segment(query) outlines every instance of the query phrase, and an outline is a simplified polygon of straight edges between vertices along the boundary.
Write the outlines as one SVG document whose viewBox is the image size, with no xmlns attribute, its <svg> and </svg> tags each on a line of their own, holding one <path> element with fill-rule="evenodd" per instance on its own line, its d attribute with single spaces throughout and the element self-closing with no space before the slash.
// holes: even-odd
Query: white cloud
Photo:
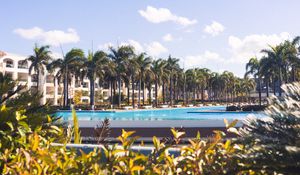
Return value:
<svg viewBox="0 0 300 175">
<path fill-rule="evenodd" d="M 168 33 L 169 34 L 164 35 L 163 37 L 163 41 L 168 42 L 173 41 L 173 36 L 172 35 Z"/>
<path fill-rule="evenodd" d="M 197 23 L 197 20 L 194 19 L 192 20 L 185 17 L 178 16 L 172 13 L 169 9 L 165 8 L 156 8 L 148 5 L 146 10 L 140 10 L 138 11 L 140 15 L 150 22 L 155 23 L 160 23 L 165 22 L 172 21 L 183 26 L 189 26 Z"/>
<path fill-rule="evenodd" d="M 246 63 L 251 57 L 256 56 L 260 57 L 263 55 L 259 52 L 263 49 L 269 48 L 268 47 L 268 45 L 276 45 L 280 43 L 285 40 L 289 39 L 290 37 L 289 33 L 285 32 L 283 32 L 279 34 L 266 35 L 262 34 L 262 35 L 255 34 L 246 36 L 243 38 L 239 38 L 235 36 L 229 36 L 228 41 L 228 42 L 232 56 L 230 60 L 231 62 L 235 62 Z"/>
<path fill-rule="evenodd" d="M 223 32 L 225 29 L 225 27 L 221 24 L 219 22 L 213 21 L 210 25 L 206 25 L 204 29 L 204 32 L 209 34 L 213 36 L 216 36 Z"/>
<path fill-rule="evenodd" d="M 76 43 L 80 41 L 80 38 L 75 29 L 70 28 L 66 30 L 68 31 L 54 30 L 44 31 L 44 30 L 38 27 L 32 27 L 34 28 L 27 29 L 19 28 L 14 30 L 14 34 L 15 33 L 22 37 L 26 39 L 32 40 L 36 40 L 41 42 L 45 44 L 48 44 L 54 46 L 58 46 L 61 44 Z"/>
<path fill-rule="evenodd" d="M 183 61 L 184 61 L 184 64 L 185 68 L 203 67 L 214 64 L 219 63 L 219 64 L 224 62 L 225 60 L 217 53 L 209 51 L 205 51 L 203 54 L 195 55 L 186 56 Z"/>
<path fill-rule="evenodd" d="M 128 42 L 123 42 L 119 45 L 129 45 L 133 47 L 137 53 L 141 53 L 144 52 L 144 48 L 143 47 L 138 41 L 133 40 L 129 39 L 131 40 L 128 40 Z"/>
<path fill-rule="evenodd" d="M 146 49 L 147 53 L 151 56 L 159 56 L 160 54 L 168 52 L 168 49 L 163 46 L 163 45 L 156 41 L 153 42 L 149 44 L 146 44 Z"/>
<path fill-rule="evenodd" d="M 141 53 L 144 52 L 144 49 L 142 45 L 137 41 L 130 39 L 129 40 L 122 42 L 118 45 L 123 46 L 129 45 L 133 47 L 137 53 Z M 109 42 L 98 46 L 99 49 L 103 50 L 108 51 L 110 47 L 114 47 L 115 45 L 113 43 Z"/>
<path fill-rule="evenodd" d="M 166 48 L 160 43 L 156 41 L 152 42 L 148 44 L 146 43 L 142 44 L 137 41 L 130 39 L 126 41 L 120 43 L 120 46 L 129 45 L 133 46 L 137 54 L 138 53 L 146 52 L 151 56 L 158 56 L 163 53 L 165 53 L 169 50 Z M 114 47 L 115 45 L 109 42 L 102 45 L 99 45 L 98 48 L 104 50 L 108 51 L 109 46 L 110 47 Z"/>
</svg>

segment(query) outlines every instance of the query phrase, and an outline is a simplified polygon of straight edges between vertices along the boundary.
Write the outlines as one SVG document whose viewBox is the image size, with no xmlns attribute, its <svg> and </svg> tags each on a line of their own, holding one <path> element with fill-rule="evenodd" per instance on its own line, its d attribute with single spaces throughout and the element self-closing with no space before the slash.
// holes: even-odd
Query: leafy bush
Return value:
<svg viewBox="0 0 300 175">
<path fill-rule="evenodd" d="M 226 111 L 238 111 L 242 109 L 238 106 L 227 106 L 226 109 Z"/>
<path fill-rule="evenodd" d="M 246 106 L 242 106 L 242 111 L 263 111 L 267 108 L 266 107 L 265 105 L 244 105 Z"/>
<path fill-rule="evenodd" d="M 267 118 L 250 118 L 246 120 L 244 127 L 240 129 L 239 134 L 241 136 L 238 141 L 244 145 L 245 145 L 245 152 L 239 156 L 242 161 L 247 163 L 247 168 L 252 169 L 269 174 L 299 174 L 300 170 L 300 115 L 299 111 L 300 107 L 300 83 L 292 83 L 294 84 L 289 84 L 282 87 L 286 95 L 283 99 L 273 97 L 269 99 L 270 106 L 266 110 Z"/>
</svg>

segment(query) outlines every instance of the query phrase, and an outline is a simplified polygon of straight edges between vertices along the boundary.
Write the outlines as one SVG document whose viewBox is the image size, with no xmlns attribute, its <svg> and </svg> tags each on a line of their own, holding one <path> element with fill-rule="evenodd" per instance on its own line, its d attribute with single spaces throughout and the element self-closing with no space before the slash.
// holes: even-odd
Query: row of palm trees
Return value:
<svg viewBox="0 0 300 175">
<path fill-rule="evenodd" d="M 115 48 L 111 47 L 108 53 L 103 51 L 89 52 L 86 56 L 83 50 L 74 48 L 65 54 L 63 54 L 63 58 L 55 59 L 50 57 L 49 46 L 43 46 L 39 47 L 36 45 L 34 49 L 34 54 L 28 57 L 28 60 L 32 62 L 29 68 L 29 73 L 35 72 L 38 77 L 44 73 L 46 69 L 53 73 L 58 83 L 63 83 L 63 106 L 69 106 L 68 93 L 69 86 L 73 77 L 75 77 L 76 81 L 81 82 L 84 78 L 88 78 L 90 82 L 90 104 L 92 108 L 95 104 L 95 82 L 97 79 L 99 86 L 105 83 L 109 84 L 111 92 L 110 102 L 113 104 L 116 96 L 118 106 L 122 105 L 121 84 L 124 83 L 127 88 L 127 102 L 135 106 L 135 89 L 138 88 L 138 106 L 144 105 L 148 103 L 152 104 L 151 92 L 154 85 L 155 97 L 153 103 L 157 107 L 160 103 L 173 105 L 176 102 L 182 101 L 185 105 L 200 99 L 203 103 L 205 100 L 216 101 L 225 101 L 248 100 L 250 93 L 255 87 L 255 83 L 253 79 L 236 77 L 232 72 L 225 71 L 222 73 L 213 72 L 206 68 L 196 68 L 185 70 L 180 67 L 179 63 L 179 59 L 170 56 L 166 59 L 154 59 L 150 57 L 145 53 L 136 54 L 133 47 L 129 46 L 122 46 Z M 145 88 L 149 93 L 148 102 L 145 102 Z M 129 97 L 130 88 L 132 92 L 131 102 Z M 158 96 L 160 88 L 163 95 Z"/>
<path fill-rule="evenodd" d="M 252 74 L 256 80 L 258 88 L 259 96 L 259 102 L 261 105 L 261 98 L 262 88 L 265 87 L 266 89 L 266 96 L 269 97 L 270 87 L 273 91 L 275 96 L 277 90 L 279 96 L 282 96 L 282 92 L 281 85 L 285 83 L 289 83 L 300 80 L 300 60 L 299 56 L 300 50 L 299 42 L 300 38 L 299 36 L 291 40 L 287 40 L 275 46 L 269 46 L 269 48 L 261 50 L 263 54 L 262 58 L 258 59 L 257 57 L 252 57 L 246 65 L 246 71 L 245 76 Z"/>
</svg>

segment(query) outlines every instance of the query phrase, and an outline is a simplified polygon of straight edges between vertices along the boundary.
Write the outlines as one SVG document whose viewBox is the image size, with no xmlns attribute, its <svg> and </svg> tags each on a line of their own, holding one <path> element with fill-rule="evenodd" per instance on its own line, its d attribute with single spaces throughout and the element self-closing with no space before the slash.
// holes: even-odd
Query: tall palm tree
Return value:
<svg viewBox="0 0 300 175">
<path fill-rule="evenodd" d="M 116 65 L 117 78 L 118 82 L 118 106 L 121 107 L 121 80 L 122 74 L 124 74 L 126 69 L 125 65 L 127 65 L 126 63 L 130 57 L 134 55 L 133 47 L 129 46 L 121 46 L 116 49 L 112 47 L 110 47 L 110 53 L 108 56 Z"/>
<path fill-rule="evenodd" d="M 249 61 L 246 65 L 246 70 L 245 77 L 246 77 L 250 74 L 251 74 L 255 77 L 254 78 L 258 79 L 259 96 L 259 105 L 261 105 L 261 80 L 260 65 L 259 60 L 255 57 L 254 57 L 249 60 Z"/>
<path fill-rule="evenodd" d="M 251 90 L 255 89 L 255 81 L 252 79 L 251 79 L 247 76 L 242 80 L 241 85 L 242 91 L 246 93 L 247 95 L 248 93 L 248 99 L 250 99 L 250 94 Z"/>
<path fill-rule="evenodd" d="M 188 69 L 185 74 L 186 74 L 186 79 L 188 90 L 189 88 L 188 95 L 188 100 L 186 101 L 189 101 L 189 98 L 191 93 L 193 94 L 193 98 L 192 98 L 195 102 L 196 96 L 196 91 L 198 80 L 199 78 L 197 69 Z"/>
<path fill-rule="evenodd" d="M 68 85 L 69 85 L 71 81 L 72 75 L 74 75 L 79 78 L 81 74 L 80 69 L 81 69 L 84 62 L 84 53 L 81 49 L 77 49 L 73 48 L 68 52 L 61 58 L 55 60 L 48 65 L 47 68 L 49 71 L 56 72 L 55 77 L 58 81 L 59 84 L 62 79 L 63 81 L 63 87 L 64 85 L 63 94 L 64 98 L 63 102 L 63 106 L 65 107 L 69 105 L 68 98 Z"/>
<path fill-rule="evenodd" d="M 277 70 L 279 77 L 278 75 L 279 83 L 279 96 L 283 95 L 282 94 L 282 92 L 281 87 L 283 78 L 282 73 L 284 68 L 285 60 L 286 62 L 284 55 L 284 47 L 281 43 L 280 45 L 274 47 L 270 46 L 270 49 L 263 49 L 261 52 L 266 54 L 267 57 L 269 57 L 269 59 L 272 59 L 274 64 L 273 65 Z"/>
<path fill-rule="evenodd" d="M 29 67 L 29 73 L 31 76 L 33 69 L 37 76 L 37 91 L 41 90 L 40 89 L 40 76 L 43 75 L 44 75 L 46 67 L 51 59 L 52 59 L 50 55 L 51 51 L 49 51 L 50 46 L 47 45 L 39 47 L 36 43 L 35 46 L 33 50 L 34 52 L 34 54 L 29 56 L 26 60 L 30 61 L 31 63 L 31 65 Z"/>
<path fill-rule="evenodd" d="M 173 103 L 173 99 L 174 97 L 173 95 L 174 81 L 174 77 L 176 73 L 180 68 L 178 62 L 179 64 L 179 59 L 175 58 L 172 58 L 170 54 L 167 60 L 167 69 L 168 69 L 170 74 L 169 75 L 170 82 L 169 83 L 170 87 L 169 85 L 170 91 L 170 104 L 172 107 Z"/>
<path fill-rule="evenodd" d="M 129 73 L 129 75 L 131 79 L 132 91 L 132 107 L 135 108 L 135 92 L 136 78 L 138 77 L 140 69 L 139 70 L 138 57 L 140 56 L 135 56 L 131 59 L 129 59 L 127 68 Z"/>
<path fill-rule="evenodd" d="M 158 60 L 154 60 L 152 63 L 151 69 L 154 75 L 155 87 L 155 106 L 157 107 L 159 102 L 158 99 L 158 85 L 160 85 L 161 84 L 162 78 L 161 76 L 164 72 L 165 67 L 167 66 L 166 62 L 162 61 L 162 59 L 157 59 Z"/>
<path fill-rule="evenodd" d="M 198 70 L 199 72 L 199 76 L 200 80 L 199 81 L 200 85 L 199 83 L 201 90 L 201 101 L 204 102 L 204 90 L 207 89 L 208 91 L 208 86 L 209 82 L 208 79 L 209 81 L 211 71 L 210 70 L 206 68 L 203 68 Z"/>
<path fill-rule="evenodd" d="M 102 51 L 98 51 L 94 53 L 90 52 L 88 53 L 87 58 L 84 59 L 83 68 L 82 74 L 83 73 L 89 79 L 90 83 L 90 104 L 92 109 L 94 109 L 95 101 L 95 82 L 97 77 L 99 80 L 103 80 L 106 68 L 107 63 L 108 61 L 106 53 Z"/>
<path fill-rule="evenodd" d="M 138 106 L 140 106 L 141 98 L 141 89 L 143 89 L 143 105 L 144 103 L 145 95 L 144 90 L 145 92 L 145 85 L 144 81 L 145 75 L 150 69 L 151 64 L 152 60 L 151 57 L 146 57 L 146 54 L 144 53 L 142 53 L 136 56 L 136 62 L 138 65 L 139 70 L 138 81 Z"/>
<path fill-rule="evenodd" d="M 108 82 L 109 83 L 110 95 L 110 103 L 113 107 L 114 103 L 114 92 L 113 94 L 115 87 L 115 83 L 117 79 L 116 66 L 114 62 L 110 60 L 107 60 L 106 67 L 104 74 L 104 80 Z"/>
<path fill-rule="evenodd" d="M 284 55 L 286 58 L 286 76 L 287 76 L 289 68 L 291 69 L 291 78 L 287 77 L 288 80 L 292 81 L 296 81 L 296 69 L 299 68 L 300 63 L 300 59 L 298 57 L 300 47 L 298 47 L 300 39 L 300 37 L 298 36 L 291 41 L 287 40 L 283 43 L 284 51 Z"/>
</svg>

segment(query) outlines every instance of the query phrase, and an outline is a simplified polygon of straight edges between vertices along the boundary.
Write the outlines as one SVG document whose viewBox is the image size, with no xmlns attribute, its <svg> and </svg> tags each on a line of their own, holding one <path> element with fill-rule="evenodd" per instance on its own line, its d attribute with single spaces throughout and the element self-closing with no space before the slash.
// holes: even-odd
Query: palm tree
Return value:
<svg viewBox="0 0 300 175">
<path fill-rule="evenodd" d="M 199 83 L 201 90 L 201 100 L 203 104 L 204 101 L 204 90 L 207 89 L 208 89 L 208 85 L 211 71 L 210 70 L 206 68 L 203 68 L 198 70 L 199 72 Z"/>
<path fill-rule="evenodd" d="M 299 67 L 300 61 L 298 57 L 298 55 L 300 47 L 298 49 L 297 46 L 298 45 L 300 40 L 300 36 L 296 37 L 291 41 L 288 40 L 283 43 L 284 51 L 284 55 L 286 58 L 286 77 L 290 66 L 291 70 L 291 78 L 286 78 L 292 81 L 296 81 L 296 69 Z"/>
<path fill-rule="evenodd" d="M 72 49 L 64 55 L 63 59 L 60 58 L 55 60 L 47 66 L 48 71 L 56 72 L 55 77 L 58 81 L 59 84 L 62 79 L 63 79 L 63 87 L 64 85 L 63 94 L 64 95 L 63 106 L 65 107 L 69 105 L 68 98 L 68 86 L 71 80 L 72 75 L 74 75 L 78 78 L 81 74 L 80 69 L 81 69 L 84 62 L 84 52 L 80 49 Z"/>
<path fill-rule="evenodd" d="M 261 52 L 266 54 L 267 57 L 269 57 L 269 59 L 272 59 L 274 64 L 273 63 L 274 68 L 277 70 L 279 77 L 278 75 L 279 81 L 279 96 L 283 95 L 282 94 L 282 92 L 281 87 L 283 78 L 282 73 L 282 72 L 284 68 L 285 60 L 286 62 L 284 55 L 284 47 L 281 43 L 280 45 L 273 47 L 270 46 L 270 49 L 263 49 Z"/>
<path fill-rule="evenodd" d="M 257 79 L 258 79 L 258 83 L 259 95 L 259 105 L 261 105 L 261 77 L 260 68 L 260 64 L 257 58 L 255 57 L 254 57 L 249 60 L 249 61 L 246 65 L 246 70 L 245 77 L 246 77 L 250 74 L 252 74 L 256 80 Z"/>
<path fill-rule="evenodd" d="M 114 62 L 110 60 L 107 60 L 106 67 L 104 74 L 104 80 L 108 82 L 109 83 L 110 95 L 110 101 L 111 105 L 114 105 L 114 93 L 112 92 L 115 92 L 115 83 L 117 79 L 116 66 Z"/>
<path fill-rule="evenodd" d="M 121 80 L 122 74 L 124 74 L 126 69 L 125 64 L 126 66 L 126 63 L 129 58 L 130 57 L 134 55 L 134 52 L 132 47 L 130 46 L 121 46 L 116 49 L 112 47 L 110 47 L 110 53 L 108 56 L 116 65 L 117 78 L 118 82 L 118 106 L 121 107 Z"/>
<path fill-rule="evenodd" d="M 167 68 L 169 72 L 169 77 L 170 81 L 169 83 L 170 87 L 169 85 L 170 91 L 170 104 L 172 107 L 173 103 L 173 93 L 174 81 L 174 77 L 176 73 L 176 71 L 180 68 L 178 63 L 179 61 L 180 60 L 176 58 L 172 58 L 170 54 L 167 60 L 167 65 L 166 69 Z"/>
<path fill-rule="evenodd" d="M 151 71 L 152 71 L 154 75 L 155 87 L 155 106 L 157 107 L 159 102 L 158 99 L 158 85 L 162 84 L 161 83 L 162 79 L 161 75 L 163 75 L 165 67 L 167 66 L 166 62 L 162 61 L 162 59 L 157 59 L 152 62 Z"/>
<path fill-rule="evenodd" d="M 31 64 L 29 67 L 29 74 L 31 75 L 33 70 L 34 70 L 37 76 L 37 91 L 39 91 L 40 81 L 40 76 L 43 75 L 44 75 L 46 67 L 51 59 L 52 59 L 50 55 L 51 52 L 49 50 L 50 46 L 47 45 L 45 46 L 38 47 L 38 46 L 36 43 L 35 46 L 33 50 L 34 52 L 34 54 L 29 56 L 26 60 L 27 60 L 31 62 Z"/>
<path fill-rule="evenodd" d="M 144 53 L 142 53 L 136 56 L 136 62 L 138 65 L 139 70 L 138 83 L 139 87 L 138 88 L 138 106 L 140 106 L 141 90 L 142 88 L 143 90 L 143 104 L 144 106 L 145 92 L 144 94 L 145 89 L 145 85 L 144 81 L 145 75 L 150 69 L 151 64 L 152 60 L 151 57 L 146 57 L 146 54 Z"/>
<path fill-rule="evenodd" d="M 250 99 L 250 94 L 251 90 L 255 89 L 255 82 L 252 78 L 251 80 L 247 75 L 246 78 L 245 76 L 241 83 L 241 88 L 242 92 L 246 92 L 244 93 L 248 94 L 248 99 Z"/>
<path fill-rule="evenodd" d="M 129 77 L 131 77 L 132 93 L 132 107 L 135 108 L 135 91 L 136 77 L 138 77 L 140 69 L 139 70 L 139 66 L 138 61 L 137 62 L 139 56 L 136 56 L 131 59 L 129 59 L 127 68 L 129 73 Z M 129 87 L 128 88 L 129 90 Z"/>
<path fill-rule="evenodd" d="M 99 78 L 99 80 L 103 80 L 105 72 L 107 61 L 108 63 L 108 60 L 105 52 L 101 51 L 97 51 L 96 53 L 89 52 L 87 58 L 85 58 L 83 65 L 83 69 L 82 73 L 89 79 L 90 83 L 90 104 L 92 109 L 94 109 L 95 101 L 95 82 L 96 78 Z"/>
</svg>

